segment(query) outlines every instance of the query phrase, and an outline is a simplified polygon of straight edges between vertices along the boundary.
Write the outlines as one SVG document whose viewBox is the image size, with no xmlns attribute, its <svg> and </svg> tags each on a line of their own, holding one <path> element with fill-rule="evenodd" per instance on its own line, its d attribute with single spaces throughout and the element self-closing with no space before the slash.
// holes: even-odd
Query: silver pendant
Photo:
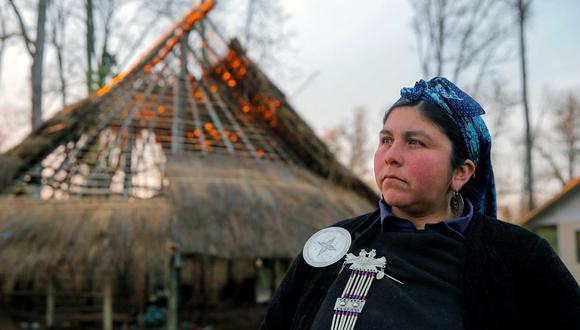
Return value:
<svg viewBox="0 0 580 330">
<path fill-rule="evenodd" d="M 403 285 L 403 283 L 384 273 L 384 269 L 386 265 L 386 257 L 375 258 L 376 254 L 376 250 L 367 251 L 362 249 L 357 256 L 351 253 L 347 254 L 343 266 L 350 264 L 349 268 L 351 271 L 349 278 L 340 298 L 337 299 L 334 308 L 334 313 L 331 326 L 331 330 L 353 330 L 359 315 L 363 310 L 368 292 L 375 278 L 379 280 L 386 276 Z"/>
<path fill-rule="evenodd" d="M 317 267 L 326 267 L 338 261 L 347 253 L 352 241 L 350 233 L 346 229 L 338 227 L 328 227 L 317 232 L 307 241 L 303 249 L 303 258 L 310 266 Z"/>
</svg>

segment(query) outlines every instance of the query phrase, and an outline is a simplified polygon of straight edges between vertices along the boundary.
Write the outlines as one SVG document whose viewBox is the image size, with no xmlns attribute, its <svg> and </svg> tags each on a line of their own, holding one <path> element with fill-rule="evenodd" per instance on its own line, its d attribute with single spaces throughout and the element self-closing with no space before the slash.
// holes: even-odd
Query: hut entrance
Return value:
<svg viewBox="0 0 580 330">
<path fill-rule="evenodd" d="M 63 267 L 49 276 L 38 276 L 33 280 L 26 281 L 22 280 L 17 281 L 11 291 L 3 297 L 1 309 L 6 311 L 10 318 L 22 328 L 31 329 L 53 328 L 58 329 L 103 329 L 106 321 L 110 322 L 115 329 L 127 329 L 133 324 L 138 313 L 138 306 L 134 293 L 134 289 L 130 288 L 130 284 L 126 277 L 119 276 L 115 280 L 108 276 L 104 278 L 97 278 L 79 269 L 73 272 Z"/>
</svg>

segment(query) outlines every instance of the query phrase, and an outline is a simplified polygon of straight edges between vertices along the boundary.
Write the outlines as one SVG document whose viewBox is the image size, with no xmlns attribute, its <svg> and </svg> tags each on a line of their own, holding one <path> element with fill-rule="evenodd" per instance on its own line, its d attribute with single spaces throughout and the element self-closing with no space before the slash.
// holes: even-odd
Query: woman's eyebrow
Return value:
<svg viewBox="0 0 580 330">
<path fill-rule="evenodd" d="M 392 134 L 390 130 L 386 129 L 382 128 L 384 129 L 382 129 L 379 131 L 379 135 L 383 135 Z"/>
<path fill-rule="evenodd" d="M 433 140 L 431 136 L 425 132 L 421 130 L 412 130 L 408 131 L 403 132 L 403 136 L 407 138 L 409 137 L 416 136 L 420 136 L 425 138 L 429 140 Z"/>
<path fill-rule="evenodd" d="M 403 132 L 403 137 L 408 138 L 414 136 L 420 136 L 424 137 L 429 140 L 432 140 L 432 137 L 425 132 L 421 130 L 411 130 Z M 379 135 L 392 135 L 392 131 L 388 129 L 382 129 L 380 130 Z"/>
</svg>

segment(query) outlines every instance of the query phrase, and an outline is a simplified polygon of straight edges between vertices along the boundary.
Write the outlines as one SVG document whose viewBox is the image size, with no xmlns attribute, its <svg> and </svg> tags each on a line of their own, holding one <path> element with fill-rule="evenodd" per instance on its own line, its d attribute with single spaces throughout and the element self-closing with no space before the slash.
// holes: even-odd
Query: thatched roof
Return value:
<svg viewBox="0 0 580 330">
<path fill-rule="evenodd" d="M 222 156 L 200 158 L 176 157 L 168 159 L 167 174 L 169 181 L 166 196 L 146 200 L 132 199 L 98 199 L 90 198 L 40 201 L 25 197 L 0 197 L 0 271 L 7 289 L 17 279 L 30 279 L 66 268 L 73 272 L 88 270 L 100 279 L 116 271 L 129 274 L 135 287 L 142 287 L 146 278 L 161 280 L 165 279 L 173 246 L 182 254 L 210 255 L 229 259 L 246 258 L 293 258 L 307 238 L 315 231 L 341 219 L 367 211 L 371 208 L 367 200 L 349 190 L 338 186 L 298 166 L 281 163 L 233 160 Z"/>
<path fill-rule="evenodd" d="M 168 244 L 176 243 L 181 253 L 213 255 L 228 258 L 292 258 L 313 231 L 336 221 L 372 209 L 377 195 L 337 161 L 330 151 L 292 107 L 284 95 L 246 54 L 237 41 L 227 43 L 220 39 L 206 39 L 207 35 L 219 36 L 205 15 L 211 7 L 207 2 L 183 17 L 127 71 L 121 74 L 96 94 L 64 109 L 33 132 L 22 143 L 0 156 L 0 189 L 5 196 L 0 201 L 0 273 L 11 278 L 43 273 L 66 263 L 99 273 L 128 267 L 135 276 L 134 281 L 142 281 L 144 274 L 157 274 L 167 267 Z"/>
<path fill-rule="evenodd" d="M 67 267 L 77 271 L 89 269 L 97 277 L 104 277 L 112 273 L 123 272 L 130 274 L 136 286 L 143 285 L 146 276 L 152 279 L 163 280 L 173 244 L 171 230 L 172 212 L 170 204 L 161 199 L 139 200 L 94 200 L 94 199 L 35 201 L 28 198 L 0 198 L 0 272 L 4 277 L 4 283 L 8 288 L 15 279 L 32 279 L 39 275 L 47 275 Z"/>
<path fill-rule="evenodd" d="M 176 206 L 178 240 L 183 252 L 213 255 L 229 258 L 254 257 L 292 258 L 299 251 L 306 240 L 312 233 L 337 221 L 364 212 L 369 211 L 372 207 L 365 198 L 325 180 L 301 167 L 280 163 L 269 163 L 250 161 L 235 161 L 222 157 L 197 159 L 190 158 L 170 159 L 167 170 L 170 180 L 169 193 Z"/>
</svg>

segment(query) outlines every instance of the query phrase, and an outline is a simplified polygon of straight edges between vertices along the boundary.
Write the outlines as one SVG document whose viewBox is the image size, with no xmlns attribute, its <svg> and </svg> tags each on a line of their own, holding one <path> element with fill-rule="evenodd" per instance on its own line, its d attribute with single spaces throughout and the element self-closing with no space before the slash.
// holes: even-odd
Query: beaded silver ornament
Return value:
<svg viewBox="0 0 580 330">
<path fill-rule="evenodd" d="M 389 275 L 384 272 L 386 261 L 386 257 L 375 258 L 376 254 L 376 250 L 367 251 L 362 249 L 357 256 L 351 253 L 347 253 L 341 272 L 347 264 L 352 264 L 348 267 L 351 271 L 346 285 L 340 297 L 336 300 L 334 308 L 334 313 L 331 326 L 331 330 L 353 330 L 359 316 L 363 310 L 368 292 L 372 284 L 374 279 L 380 280 L 386 276 L 397 283 L 402 284 L 402 282 Z"/>
</svg>

